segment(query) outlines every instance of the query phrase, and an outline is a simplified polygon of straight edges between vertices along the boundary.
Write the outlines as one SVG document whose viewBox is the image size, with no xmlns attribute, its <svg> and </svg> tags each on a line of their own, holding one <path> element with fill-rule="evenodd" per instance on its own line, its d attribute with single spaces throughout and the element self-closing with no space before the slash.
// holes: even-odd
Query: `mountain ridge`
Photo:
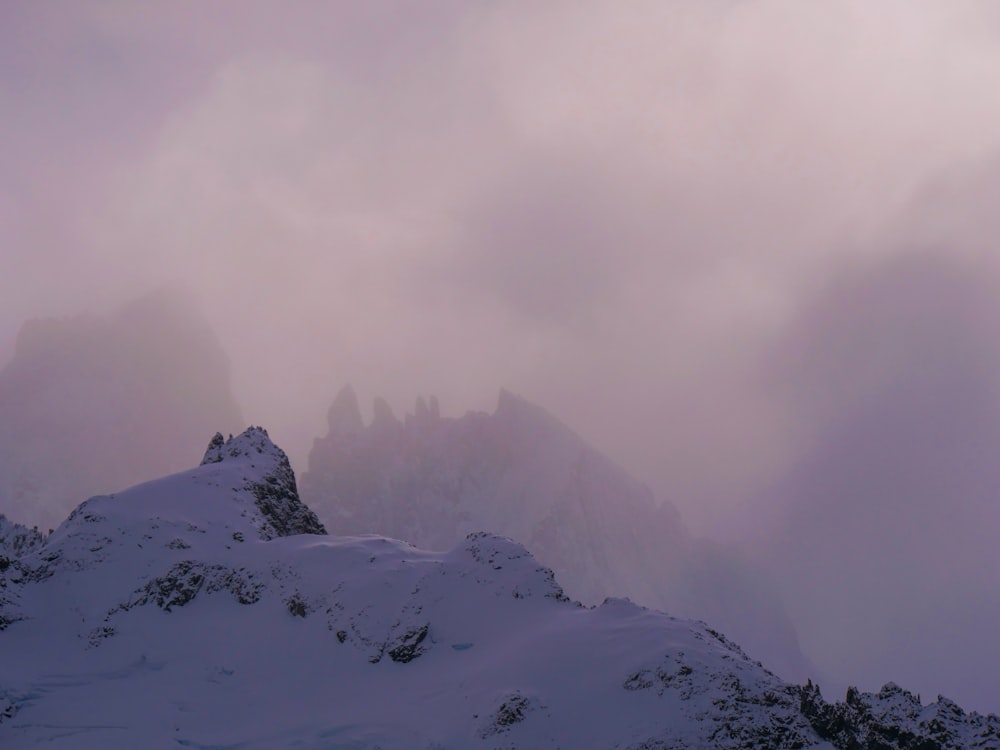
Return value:
<svg viewBox="0 0 1000 750">
<path fill-rule="evenodd" d="M 850 693 L 845 703 L 827 704 L 816 687 L 786 684 L 705 623 L 680 619 L 615 598 L 589 608 L 568 599 L 551 573 L 517 542 L 485 532 L 471 534 L 447 553 L 426 552 L 388 538 L 279 533 L 251 488 L 278 475 L 288 460 L 259 427 L 227 441 L 214 438 L 200 467 L 85 502 L 53 533 L 0 566 L 0 616 L 16 615 L 0 637 L 0 746 L 17 750 L 45 742 L 56 748 L 196 747 L 419 748 L 550 748 L 576 746 L 628 750 L 663 748 L 856 748 L 890 750 L 998 747 L 1000 718 L 965 713 L 946 700 L 923 707 L 904 691 L 889 685 L 878 695 Z M 298 497 L 289 492 L 282 521 L 303 517 Z"/>
</svg>

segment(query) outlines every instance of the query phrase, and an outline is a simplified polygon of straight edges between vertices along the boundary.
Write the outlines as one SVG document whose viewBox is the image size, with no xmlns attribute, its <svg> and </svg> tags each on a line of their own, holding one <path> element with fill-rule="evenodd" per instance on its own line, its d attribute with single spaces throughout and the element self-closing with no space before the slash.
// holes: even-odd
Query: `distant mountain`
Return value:
<svg viewBox="0 0 1000 750">
<path fill-rule="evenodd" d="M 402 539 L 424 548 L 450 549 L 471 532 L 484 528 L 508 536 L 525 545 L 545 565 L 552 568 L 571 596 L 591 605 L 609 596 L 626 596 L 643 605 L 712 622 L 787 679 L 801 680 L 818 676 L 799 651 L 795 632 L 779 601 L 763 581 L 734 551 L 691 537 L 673 506 L 655 502 L 650 490 L 544 410 L 503 390 L 495 414 L 470 413 L 459 419 L 441 418 L 436 400 L 418 399 L 414 414 L 397 421 L 383 399 L 376 399 L 372 424 L 364 426 L 354 390 L 345 385 L 328 411 L 329 434 L 315 441 L 302 482 L 303 497 L 335 534 L 375 533 Z"/>
<path fill-rule="evenodd" d="M 845 703 L 827 704 L 814 686 L 799 687 L 782 682 L 706 624 L 669 617 L 614 598 L 590 609 L 567 600 L 552 574 L 517 543 L 489 534 L 473 533 L 448 553 L 431 553 L 379 537 L 331 538 L 299 498 L 287 458 L 258 427 L 229 440 L 213 439 L 201 467 L 85 502 L 43 543 L 0 553 L 0 745 L 9 750 L 44 746 L 54 748 L 368 748 L 425 750 L 583 748 L 634 750 L 659 748 L 925 750 L 998 747 L 1000 718 L 967 714 L 944 698 L 924 708 L 914 696 L 891 684 L 875 695 L 850 691 Z"/>
<path fill-rule="evenodd" d="M 231 390 L 229 364 L 208 322 L 184 296 L 164 292 L 138 299 L 108 317 L 87 316 L 27 321 L 19 333 L 14 358 L 0 372 L 0 511 L 12 520 L 46 529 L 57 523 L 86 497 L 184 468 L 191 463 L 190 447 L 220 427 L 230 431 L 244 426 Z"/>
</svg>

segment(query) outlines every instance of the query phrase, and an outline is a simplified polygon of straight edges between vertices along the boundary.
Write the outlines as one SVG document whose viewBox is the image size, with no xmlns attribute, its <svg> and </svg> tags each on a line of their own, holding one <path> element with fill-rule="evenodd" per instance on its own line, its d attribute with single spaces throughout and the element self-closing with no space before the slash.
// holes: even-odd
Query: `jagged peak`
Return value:
<svg viewBox="0 0 1000 750">
<path fill-rule="evenodd" d="M 361 414 L 357 396 L 351 384 L 345 384 L 338 392 L 327 413 L 328 426 L 331 433 L 340 434 L 354 434 L 360 432 L 364 429 L 364 423 Z"/>
<path fill-rule="evenodd" d="M 297 534 L 326 534 L 326 530 L 313 512 L 300 499 L 293 470 L 284 451 L 271 441 L 264 427 L 252 426 L 237 436 L 224 439 L 220 432 L 211 439 L 201 466 L 245 459 L 256 462 L 263 458 L 272 460 L 273 464 L 258 481 L 248 481 L 244 487 L 254 495 L 256 508 L 264 518 L 260 533 L 264 539 Z"/>
<path fill-rule="evenodd" d="M 431 396 L 429 402 L 422 395 L 416 398 L 414 410 L 412 417 L 412 423 L 419 428 L 426 428 L 432 425 L 440 419 L 440 414 L 438 404 L 436 398 Z M 406 425 L 411 424 L 411 416 L 407 414 L 406 419 Z"/>
<path fill-rule="evenodd" d="M 515 417 L 519 418 L 532 417 L 571 432 L 568 427 L 552 414 L 542 407 L 517 394 L 510 391 L 505 388 L 501 388 L 499 393 L 495 417 Z"/>
<path fill-rule="evenodd" d="M 524 403 L 523 399 L 505 388 L 501 388 L 499 392 L 498 401 L 496 412 L 498 414 L 509 412 L 517 408 L 519 403 Z"/>
<path fill-rule="evenodd" d="M 388 427 L 397 427 L 401 424 L 393 413 L 391 408 L 387 401 L 382 397 L 375 397 L 373 404 L 373 415 L 372 428 L 376 429 Z"/>
<path fill-rule="evenodd" d="M 287 458 L 282 450 L 271 441 L 267 432 L 263 427 L 251 426 L 234 438 L 231 434 L 227 440 L 221 433 L 217 432 L 210 441 L 200 465 L 216 463 L 248 456 L 261 455 L 272 455 L 279 461 L 287 462 Z"/>
</svg>

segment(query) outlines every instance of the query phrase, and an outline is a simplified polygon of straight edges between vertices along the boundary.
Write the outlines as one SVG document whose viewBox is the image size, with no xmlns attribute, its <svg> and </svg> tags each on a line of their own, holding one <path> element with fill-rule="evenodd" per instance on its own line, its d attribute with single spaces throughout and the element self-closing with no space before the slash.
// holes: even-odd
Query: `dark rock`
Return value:
<svg viewBox="0 0 1000 750">
<path fill-rule="evenodd" d="M 848 689 L 844 701 L 832 704 L 824 701 L 818 687 L 810 683 L 799 689 L 801 711 L 821 738 L 844 750 L 966 750 L 970 748 L 1000 748 L 1000 717 L 992 715 L 967 714 L 953 702 L 940 696 L 936 702 L 924 707 L 917 696 L 892 683 L 887 684 L 876 694 L 862 692 L 853 687 Z"/>
<path fill-rule="evenodd" d="M 221 432 L 216 432 L 209 444 L 201 464 L 218 463 L 223 460 L 221 451 L 225 443 L 225 439 Z"/>
<path fill-rule="evenodd" d="M 307 613 L 306 603 L 300 598 L 298 594 L 294 594 L 286 603 L 289 613 L 296 617 L 305 618 Z"/>
<path fill-rule="evenodd" d="M 387 653 L 394 662 L 407 663 L 417 658 L 426 651 L 426 647 L 422 646 L 429 632 L 429 626 L 425 624 L 421 627 L 410 629 L 399 639 L 394 647 L 387 649 Z"/>
<path fill-rule="evenodd" d="M 11 521 L 0 513 L 0 560 L 9 557 L 20 557 L 43 545 L 45 538 L 36 528 L 31 528 Z"/>
<path fill-rule="evenodd" d="M 483 739 L 508 732 L 513 725 L 523 722 L 529 714 L 538 708 L 535 701 L 519 692 L 513 692 L 504 697 L 499 706 L 486 721 L 479 732 L 479 736 Z"/>
<path fill-rule="evenodd" d="M 272 465 L 260 480 L 248 482 L 244 487 L 254 495 L 256 507 L 263 517 L 264 525 L 259 532 L 263 540 L 300 534 L 326 535 L 326 531 L 316 515 L 300 499 L 294 473 L 286 454 L 271 441 L 265 429 L 253 425 L 244 432 L 223 442 L 219 443 L 220 433 L 213 437 L 202 461 L 202 466 L 251 457 L 254 462 L 269 461 Z"/>
<path fill-rule="evenodd" d="M 242 568 L 234 569 L 219 565 L 207 565 L 188 560 L 176 564 L 164 575 L 150 580 L 127 601 L 112 611 L 126 611 L 135 607 L 153 604 L 167 612 L 190 603 L 203 591 L 209 594 L 227 590 L 239 604 L 253 604 L 259 601 L 264 585 L 255 579 L 255 574 Z"/>
</svg>

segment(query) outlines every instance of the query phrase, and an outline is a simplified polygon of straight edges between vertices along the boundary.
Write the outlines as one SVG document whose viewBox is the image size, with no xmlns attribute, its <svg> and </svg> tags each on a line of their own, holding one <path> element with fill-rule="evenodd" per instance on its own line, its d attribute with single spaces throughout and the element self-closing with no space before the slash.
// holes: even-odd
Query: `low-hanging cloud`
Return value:
<svg viewBox="0 0 1000 750">
<path fill-rule="evenodd" d="M 995 498 L 1000 476 L 995 454 L 1000 446 L 1000 351 L 994 333 L 1000 323 L 997 280 L 980 265 L 928 253 L 915 253 L 839 279 L 804 313 L 772 362 L 771 377 L 799 420 L 799 455 L 769 491 L 766 502 L 778 504 L 777 533 L 767 533 L 761 550 L 786 590 L 788 606 L 820 665 L 843 680 L 898 681 L 930 694 L 934 690 L 976 705 L 1000 696 L 996 665 L 981 656 L 992 648 L 1000 605 L 993 594 L 1000 565 L 995 536 L 1000 520 Z"/>
</svg>

